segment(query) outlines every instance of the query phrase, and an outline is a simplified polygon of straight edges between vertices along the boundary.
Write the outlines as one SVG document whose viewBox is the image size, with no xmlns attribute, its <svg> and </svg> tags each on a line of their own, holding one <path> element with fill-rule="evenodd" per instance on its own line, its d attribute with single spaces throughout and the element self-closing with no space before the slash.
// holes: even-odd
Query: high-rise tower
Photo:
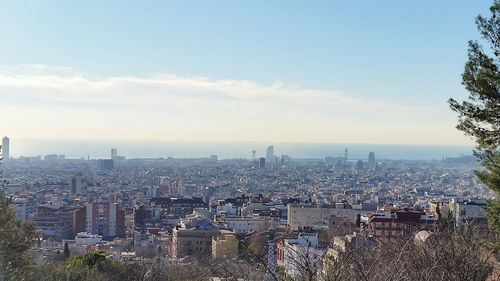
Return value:
<svg viewBox="0 0 500 281">
<path fill-rule="evenodd" d="M 264 167 L 265 169 L 266 163 L 266 159 L 264 157 L 260 157 L 262 158 L 259 158 L 259 168 L 263 169 Z"/>
<path fill-rule="evenodd" d="M 79 174 L 80 175 L 76 175 L 71 178 L 71 188 L 70 190 L 72 194 L 76 194 L 81 195 L 85 193 L 86 191 L 86 185 L 84 181 L 82 176 Z"/>
<path fill-rule="evenodd" d="M 117 150 L 116 148 L 112 148 L 111 151 L 111 159 L 114 160 L 115 160 L 118 154 L 117 155 Z"/>
<path fill-rule="evenodd" d="M 375 167 L 375 154 L 374 152 L 370 152 L 368 158 L 368 163 L 369 167 Z"/>
<path fill-rule="evenodd" d="M 344 160 L 347 161 L 348 159 L 348 148 L 345 148 L 345 153 Z"/>
<path fill-rule="evenodd" d="M 257 150 L 252 150 L 252 160 L 255 161 L 256 151 Z"/>
<path fill-rule="evenodd" d="M 274 162 L 274 146 L 272 145 L 270 146 L 266 149 L 266 162 L 270 165 L 272 165 Z"/>
<path fill-rule="evenodd" d="M 6 160 L 10 159 L 10 140 L 6 135 L 2 140 L 2 157 L 5 161 Z"/>
</svg>

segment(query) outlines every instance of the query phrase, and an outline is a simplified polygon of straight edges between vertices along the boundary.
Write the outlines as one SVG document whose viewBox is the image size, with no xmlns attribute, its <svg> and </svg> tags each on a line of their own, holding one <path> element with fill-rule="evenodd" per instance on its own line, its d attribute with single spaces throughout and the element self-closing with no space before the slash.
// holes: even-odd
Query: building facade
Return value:
<svg viewBox="0 0 500 281">
<path fill-rule="evenodd" d="M 271 166 L 273 165 L 275 161 L 274 152 L 274 146 L 272 145 L 266 149 L 266 156 L 265 161 L 269 164 L 267 165 Z"/>
<path fill-rule="evenodd" d="M 226 217 L 223 219 L 224 227 L 233 231 L 238 235 L 247 234 L 261 229 L 264 224 L 270 220 L 264 217 L 254 216 L 249 217 Z"/>
<path fill-rule="evenodd" d="M 42 205 L 38 206 L 35 217 L 34 216 L 33 221 L 37 228 L 40 229 L 44 238 L 51 238 L 57 241 L 61 241 L 63 239 L 71 239 L 74 237 L 73 228 L 72 213 L 70 209 L 65 206 L 59 205 Z"/>
<path fill-rule="evenodd" d="M 288 204 L 288 219 L 287 224 L 291 229 L 310 228 L 322 228 L 327 229 L 329 225 L 329 221 L 332 216 L 348 218 L 354 223 L 359 215 L 366 215 L 372 213 L 378 209 L 375 204 L 366 204 L 364 203 L 356 205 L 345 203 L 338 203 L 333 206 L 323 207 L 319 207 L 311 205 L 299 204 Z"/>
<path fill-rule="evenodd" d="M 6 135 L 2 140 L 2 158 L 5 160 L 9 160 L 10 158 L 10 140 Z"/>
<path fill-rule="evenodd" d="M 387 211 L 382 214 L 372 214 L 368 220 L 368 230 L 373 236 L 380 240 L 389 240 L 400 237 L 405 237 L 409 235 L 413 235 L 419 231 L 430 229 L 437 221 L 437 217 L 431 214 L 427 214 L 423 210 L 417 209 L 403 208 L 405 209 L 392 209 Z"/>
<path fill-rule="evenodd" d="M 81 195 L 85 193 L 86 191 L 86 184 L 81 175 L 76 175 L 71 178 L 71 186 L 70 184 L 71 189 L 71 193 L 74 194 Z"/>
<path fill-rule="evenodd" d="M 120 203 L 114 203 L 103 201 L 98 201 L 96 202 L 88 203 L 86 207 L 86 233 L 101 235 L 105 239 L 111 239 L 115 237 L 125 237 L 125 213 Z"/>
<path fill-rule="evenodd" d="M 212 242 L 212 259 L 230 259 L 234 258 L 238 256 L 238 240 L 235 233 L 231 231 L 227 230 L 219 230 L 218 235 L 213 237 Z"/>
<path fill-rule="evenodd" d="M 215 229 L 174 229 L 172 233 L 172 246 L 170 256 L 171 258 L 176 259 L 182 258 L 187 256 L 191 256 L 199 258 L 206 257 L 212 255 L 212 241 L 213 237 L 217 235 L 218 231 Z"/>
<path fill-rule="evenodd" d="M 117 150 L 116 148 L 112 148 L 111 151 L 111 159 L 114 160 L 116 159 L 118 155 Z"/>
<path fill-rule="evenodd" d="M 318 246 L 318 234 L 310 234 L 300 233 L 296 239 L 284 239 L 284 271 L 286 276 L 300 279 L 315 276 L 323 256 L 323 249 Z"/>
</svg>

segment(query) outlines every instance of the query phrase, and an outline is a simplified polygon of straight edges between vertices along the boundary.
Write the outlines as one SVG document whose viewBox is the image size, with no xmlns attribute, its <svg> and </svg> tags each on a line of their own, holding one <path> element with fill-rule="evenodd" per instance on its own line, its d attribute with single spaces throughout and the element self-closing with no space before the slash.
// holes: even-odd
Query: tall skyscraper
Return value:
<svg viewBox="0 0 500 281">
<path fill-rule="evenodd" d="M 370 152 L 368 158 L 368 163 L 369 167 L 375 167 L 375 154 L 374 152 Z"/>
<path fill-rule="evenodd" d="M 259 158 L 259 168 L 263 169 L 264 167 L 265 169 L 266 163 L 266 159 L 264 157 L 260 157 L 262 158 Z"/>
<path fill-rule="evenodd" d="M 8 137 L 6 135 L 2 140 L 2 156 L 4 160 L 6 160 L 10 159 L 10 141 Z"/>
<path fill-rule="evenodd" d="M 112 148 L 111 151 L 111 159 L 114 160 L 115 160 L 118 155 L 117 153 L 117 149 L 116 148 Z"/>
<path fill-rule="evenodd" d="M 345 155 L 344 160 L 347 161 L 348 159 L 348 150 L 349 149 L 345 148 Z"/>
<path fill-rule="evenodd" d="M 252 159 L 254 162 L 256 154 L 256 150 L 252 150 Z"/>
<path fill-rule="evenodd" d="M 266 149 L 266 162 L 270 165 L 272 165 L 274 162 L 274 146 L 272 145 L 270 146 Z"/>
<path fill-rule="evenodd" d="M 85 193 L 86 191 L 86 185 L 81 175 L 76 175 L 71 178 L 71 193 L 80 195 Z"/>
</svg>

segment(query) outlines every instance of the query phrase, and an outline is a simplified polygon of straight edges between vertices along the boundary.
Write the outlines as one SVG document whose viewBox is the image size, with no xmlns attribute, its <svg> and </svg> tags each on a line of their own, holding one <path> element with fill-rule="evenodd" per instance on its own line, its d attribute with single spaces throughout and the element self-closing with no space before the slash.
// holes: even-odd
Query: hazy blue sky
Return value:
<svg viewBox="0 0 500 281">
<path fill-rule="evenodd" d="M 454 129 L 456 115 L 449 110 L 446 102 L 449 97 L 464 98 L 466 94 L 459 81 L 466 57 L 467 40 L 479 38 L 474 22 L 475 16 L 487 13 L 491 1 L 434 1 L 289 1 L 4 1 L 0 1 L 0 96 L 3 109 L 0 113 L 0 134 L 13 137 L 84 138 L 239 140 L 443 144 L 465 144 L 471 142 Z"/>
</svg>

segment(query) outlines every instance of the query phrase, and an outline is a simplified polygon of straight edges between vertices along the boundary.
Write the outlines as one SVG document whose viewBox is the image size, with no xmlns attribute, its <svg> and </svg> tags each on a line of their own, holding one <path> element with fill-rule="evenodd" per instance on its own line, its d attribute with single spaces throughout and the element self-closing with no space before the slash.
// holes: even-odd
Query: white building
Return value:
<svg viewBox="0 0 500 281">
<path fill-rule="evenodd" d="M 220 216 L 224 214 L 229 216 L 233 216 L 237 215 L 238 208 L 231 203 L 225 203 L 224 205 L 220 205 L 216 207 L 216 216 Z"/>
<path fill-rule="evenodd" d="M 284 258 L 284 269 L 286 276 L 293 278 L 300 278 L 307 277 L 310 275 L 315 275 L 318 266 L 319 266 L 323 256 L 324 250 L 318 247 L 318 233 L 310 234 L 300 233 L 296 239 L 285 239 L 284 242 L 285 247 Z"/>
<path fill-rule="evenodd" d="M 453 199 L 450 205 L 450 210 L 452 211 L 454 218 L 456 222 L 456 226 L 460 228 L 464 226 L 467 223 L 472 223 L 479 224 L 483 223 L 486 224 L 487 219 L 486 214 L 483 208 L 486 204 L 486 200 L 478 198 L 475 199 L 473 198 L 466 200 L 459 198 L 457 199 Z"/>
<path fill-rule="evenodd" d="M 259 230 L 265 224 L 268 219 L 256 216 L 250 217 L 226 217 L 223 219 L 224 227 L 228 229 L 232 229 L 236 234 L 247 234 Z"/>
<path fill-rule="evenodd" d="M 101 242 L 102 240 L 102 236 L 88 233 L 86 232 L 79 232 L 75 237 L 75 244 L 80 245 L 95 245 Z"/>
</svg>

